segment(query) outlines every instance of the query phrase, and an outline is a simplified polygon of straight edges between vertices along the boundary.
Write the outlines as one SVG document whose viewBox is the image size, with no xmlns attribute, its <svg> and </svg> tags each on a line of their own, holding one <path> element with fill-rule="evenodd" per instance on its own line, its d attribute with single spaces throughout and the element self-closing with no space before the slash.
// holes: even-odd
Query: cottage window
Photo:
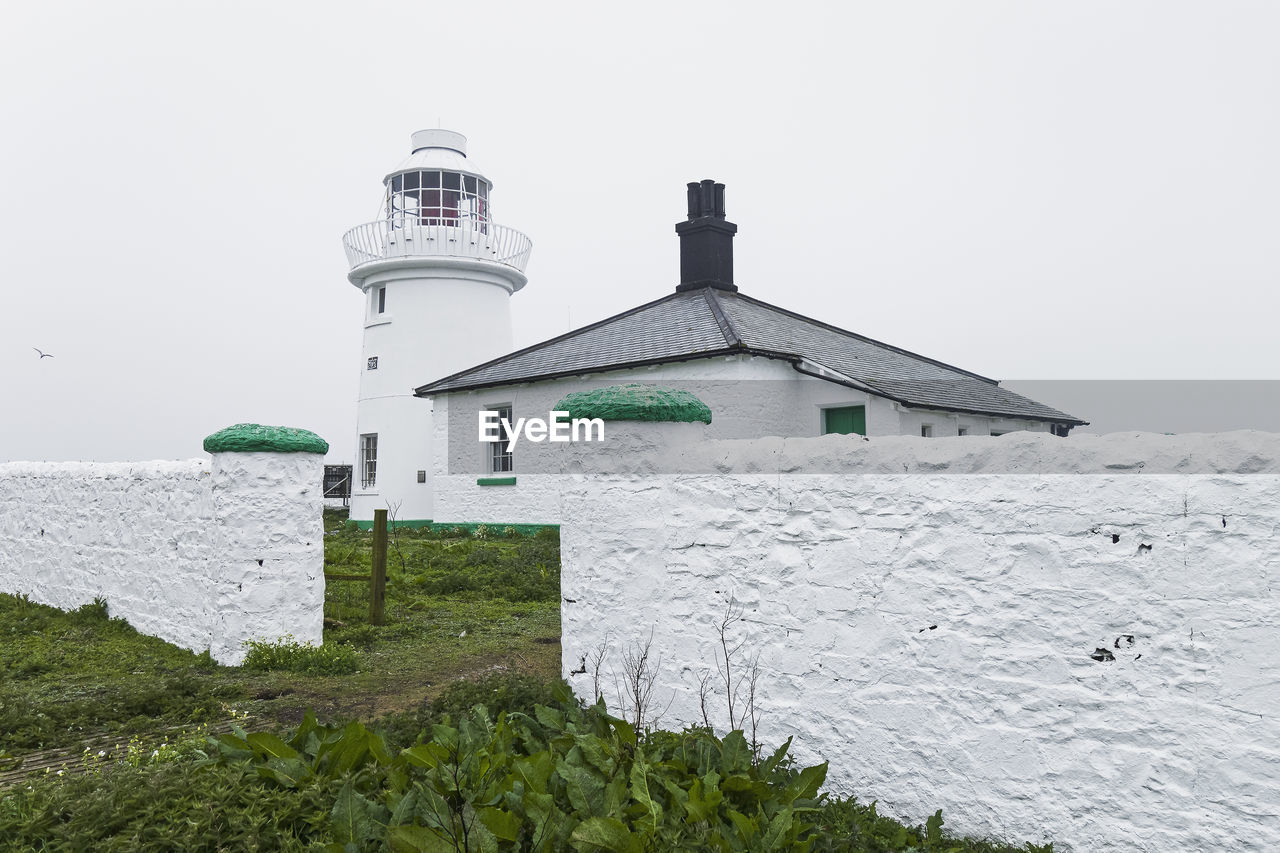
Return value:
<svg viewBox="0 0 1280 853">
<path fill-rule="evenodd" d="M 852 434 L 867 435 L 865 406 L 860 405 L 822 409 L 822 434 Z"/>
<path fill-rule="evenodd" d="M 501 424 L 504 419 L 510 424 L 512 420 L 512 407 L 509 405 L 488 407 L 493 411 L 497 412 L 499 423 L 498 432 L 501 439 L 489 443 L 489 473 L 496 474 L 513 472 L 513 456 L 510 443 L 505 440 L 507 436 Z"/>
</svg>

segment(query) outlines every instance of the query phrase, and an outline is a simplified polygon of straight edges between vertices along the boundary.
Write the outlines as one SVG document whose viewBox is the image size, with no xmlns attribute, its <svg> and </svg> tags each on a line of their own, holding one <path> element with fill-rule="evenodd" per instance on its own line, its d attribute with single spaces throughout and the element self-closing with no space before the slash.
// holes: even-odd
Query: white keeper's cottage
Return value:
<svg viewBox="0 0 1280 853">
<path fill-rule="evenodd" d="M 365 293 L 365 331 L 351 518 L 367 522 L 376 508 L 391 508 L 400 522 L 473 523 L 558 523 L 555 445 L 519 441 L 515 447 L 478 441 L 477 424 L 481 410 L 544 419 L 567 394 L 635 382 L 692 392 L 712 410 L 707 437 L 814 436 L 826 433 L 937 436 L 990 436 L 1020 429 L 1064 435 L 1085 421 L 1003 389 L 998 382 L 749 297 L 733 284 L 732 242 L 738 226 L 726 220 L 724 186 L 708 180 L 687 184 L 688 218 L 675 226 L 680 242 L 680 283 L 664 297 L 558 337 L 512 353 L 509 296 L 524 286 L 531 243 L 523 234 L 495 224 L 489 204 L 493 184 L 466 159 L 466 138 L 447 130 L 415 132 L 411 156 L 385 177 L 383 218 L 348 231 L 344 240 L 351 267 L 349 279 Z"/>
</svg>

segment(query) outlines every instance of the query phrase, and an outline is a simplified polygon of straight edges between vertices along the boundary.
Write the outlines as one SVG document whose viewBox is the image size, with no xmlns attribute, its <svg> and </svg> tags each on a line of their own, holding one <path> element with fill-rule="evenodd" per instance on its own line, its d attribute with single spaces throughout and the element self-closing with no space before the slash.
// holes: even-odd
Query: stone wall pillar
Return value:
<svg viewBox="0 0 1280 853">
<path fill-rule="evenodd" d="M 206 438 L 203 448 L 212 454 L 211 470 L 213 509 L 219 536 L 211 564 L 212 608 L 211 655 L 221 664 L 236 665 L 244 660 L 246 639 L 275 640 L 290 637 L 299 642 L 321 644 L 324 603 L 322 493 L 323 459 L 329 445 L 309 430 L 238 423 Z"/>
</svg>

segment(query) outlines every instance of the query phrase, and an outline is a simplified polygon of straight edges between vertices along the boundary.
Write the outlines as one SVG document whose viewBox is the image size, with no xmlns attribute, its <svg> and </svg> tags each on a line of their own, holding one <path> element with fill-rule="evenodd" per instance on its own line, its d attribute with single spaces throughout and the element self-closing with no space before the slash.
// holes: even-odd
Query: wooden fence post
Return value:
<svg viewBox="0 0 1280 853">
<path fill-rule="evenodd" d="M 385 591 L 388 535 L 386 509 L 374 509 L 370 614 L 370 624 L 379 626 L 384 624 Z"/>
</svg>

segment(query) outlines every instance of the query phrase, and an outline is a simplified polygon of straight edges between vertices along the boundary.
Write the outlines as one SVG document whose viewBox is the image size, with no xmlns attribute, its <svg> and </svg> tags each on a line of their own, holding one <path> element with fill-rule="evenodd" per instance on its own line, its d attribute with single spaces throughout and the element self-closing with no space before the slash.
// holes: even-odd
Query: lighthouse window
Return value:
<svg viewBox="0 0 1280 853">
<path fill-rule="evenodd" d="M 360 438 L 361 458 L 361 479 L 362 487 L 366 489 L 374 488 L 376 484 L 377 450 L 378 434 L 362 434 Z"/>
<path fill-rule="evenodd" d="M 488 220 L 487 201 L 488 183 L 478 177 L 443 171 L 421 171 L 393 176 L 388 183 L 387 216 L 394 227 L 402 227 L 407 224 L 457 226 L 461 220 L 483 224 Z"/>
<path fill-rule="evenodd" d="M 377 288 L 376 294 L 376 312 L 379 314 L 385 313 L 386 307 L 386 286 L 381 286 Z"/>
</svg>

